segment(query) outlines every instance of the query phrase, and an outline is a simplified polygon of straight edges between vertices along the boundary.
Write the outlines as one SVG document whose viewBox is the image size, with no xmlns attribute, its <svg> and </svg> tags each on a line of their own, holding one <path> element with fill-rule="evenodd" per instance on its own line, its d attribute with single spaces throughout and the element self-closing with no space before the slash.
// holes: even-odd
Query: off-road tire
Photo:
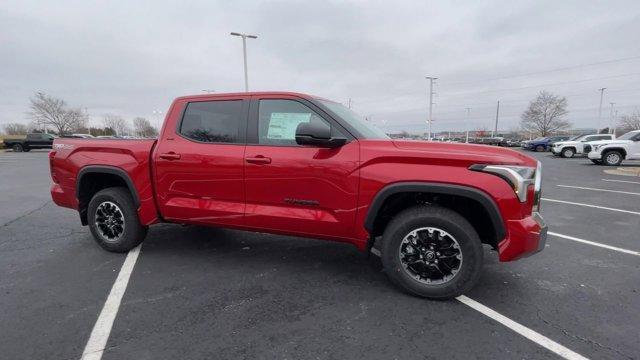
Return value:
<svg viewBox="0 0 640 360">
<path fill-rule="evenodd" d="M 480 238 L 470 223 L 461 215 L 450 209 L 430 205 L 413 207 L 405 210 L 396 215 L 387 226 L 383 235 L 381 256 L 385 273 L 394 284 L 411 294 L 432 299 L 447 299 L 455 297 L 468 291 L 477 283 L 482 269 L 483 259 L 483 250 Z M 406 236 L 416 229 L 421 228 L 437 228 L 445 231 L 455 238 L 459 246 L 462 258 L 458 272 L 445 283 L 437 284 L 427 284 L 412 277 L 403 266 L 400 256 L 401 245 Z"/>
<path fill-rule="evenodd" d="M 88 206 L 88 222 L 90 230 L 96 242 L 105 250 L 119 253 L 126 252 L 139 245 L 144 239 L 148 231 L 148 227 L 141 225 L 139 221 L 133 199 L 128 189 L 120 187 L 113 187 L 104 189 L 96 193 L 91 200 Z M 114 204 L 122 215 L 122 219 L 124 223 L 123 230 L 118 238 L 111 239 L 102 233 L 104 230 L 99 229 L 96 221 L 98 208 L 103 204 L 109 203 Z"/>
</svg>

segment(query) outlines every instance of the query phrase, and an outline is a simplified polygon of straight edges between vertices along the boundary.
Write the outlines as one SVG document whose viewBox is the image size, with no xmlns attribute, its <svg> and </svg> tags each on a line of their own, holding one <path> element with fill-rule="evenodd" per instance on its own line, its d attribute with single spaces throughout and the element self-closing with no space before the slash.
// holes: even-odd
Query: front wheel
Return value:
<svg viewBox="0 0 640 360">
<path fill-rule="evenodd" d="M 20 144 L 14 144 L 12 147 L 13 151 L 16 152 L 23 152 L 24 149 L 22 145 Z"/>
<path fill-rule="evenodd" d="M 564 158 L 569 158 L 573 157 L 575 153 L 573 149 L 571 148 L 567 148 L 562 150 L 561 155 Z"/>
<path fill-rule="evenodd" d="M 623 155 L 620 152 L 616 151 L 609 151 L 603 155 L 603 159 L 602 160 L 605 165 L 610 166 L 617 166 L 621 164 L 623 159 Z"/>
<path fill-rule="evenodd" d="M 110 188 L 104 189 L 95 194 L 91 200 L 88 207 L 88 221 L 91 233 L 98 244 L 106 250 L 113 252 L 127 252 L 141 243 L 144 239 L 147 233 L 148 228 L 140 224 L 132 197 L 127 189 L 119 187 Z"/>
<path fill-rule="evenodd" d="M 535 150 L 538 152 L 544 152 L 546 150 L 544 146 L 543 145 L 540 145 L 536 146 Z"/>
<path fill-rule="evenodd" d="M 456 297 L 471 289 L 478 281 L 483 262 L 483 251 L 480 239 L 471 224 L 459 214 L 449 209 L 433 206 L 421 206 L 408 209 L 397 215 L 388 225 L 383 235 L 382 262 L 387 275 L 393 283 L 411 294 L 432 299 L 444 299 Z"/>
</svg>

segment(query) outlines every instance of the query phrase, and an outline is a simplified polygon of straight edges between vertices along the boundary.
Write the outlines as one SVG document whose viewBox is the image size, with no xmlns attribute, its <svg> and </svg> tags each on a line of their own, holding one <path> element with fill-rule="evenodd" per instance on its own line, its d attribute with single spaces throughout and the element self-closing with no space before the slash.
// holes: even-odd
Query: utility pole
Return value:
<svg viewBox="0 0 640 360">
<path fill-rule="evenodd" d="M 606 90 L 607 89 L 603 87 L 603 88 L 598 89 L 601 93 L 599 106 L 598 119 L 597 127 L 596 132 L 599 133 L 600 128 L 601 124 L 602 108 L 603 98 L 604 90 Z"/>
<path fill-rule="evenodd" d="M 611 108 L 610 112 L 609 125 L 608 133 L 612 133 L 611 132 L 613 125 L 614 106 L 617 103 L 613 102 L 610 102 Z"/>
<path fill-rule="evenodd" d="M 469 143 L 469 131 L 470 121 L 469 123 L 470 117 L 470 112 L 471 108 L 467 107 L 466 110 L 467 119 L 466 130 L 466 143 Z"/>
<path fill-rule="evenodd" d="M 350 97 L 348 100 L 348 108 L 351 109 L 352 100 Z"/>
<path fill-rule="evenodd" d="M 497 104 L 496 114 L 495 121 L 494 130 L 492 133 L 492 137 L 497 136 L 498 124 L 499 115 L 500 101 L 498 101 Z"/>
<path fill-rule="evenodd" d="M 431 132 L 432 118 L 433 94 L 434 94 L 433 89 L 433 82 L 438 78 L 434 77 L 432 77 L 426 76 L 428 77 L 424 77 L 429 80 L 430 84 L 429 91 L 429 104 L 428 125 L 428 133 L 427 140 L 431 142 L 431 138 L 432 130 Z"/>
<path fill-rule="evenodd" d="M 258 38 L 257 37 L 256 35 L 244 34 L 243 33 L 231 32 L 230 35 L 234 36 L 238 36 L 242 37 L 243 47 L 244 68 L 245 82 L 245 92 L 249 92 L 248 77 L 247 61 L 246 40 L 247 38 L 254 39 Z"/>
</svg>

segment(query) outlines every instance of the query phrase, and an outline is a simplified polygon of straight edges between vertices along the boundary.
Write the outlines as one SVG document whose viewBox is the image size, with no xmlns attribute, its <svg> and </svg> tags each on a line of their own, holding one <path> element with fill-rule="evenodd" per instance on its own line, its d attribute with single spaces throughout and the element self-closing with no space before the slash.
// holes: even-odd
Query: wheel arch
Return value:
<svg viewBox="0 0 640 360">
<path fill-rule="evenodd" d="M 484 242 L 494 247 L 506 236 L 506 228 L 500 210 L 495 202 L 489 195 L 482 191 L 471 187 L 460 185 L 439 183 L 417 182 L 402 182 L 388 185 L 379 191 L 374 197 L 364 222 L 365 229 L 369 232 L 371 240 L 380 235 L 390 220 L 390 218 L 385 218 L 385 210 L 390 207 L 396 207 L 401 210 L 405 204 L 397 205 L 394 202 L 410 199 L 412 195 L 417 196 L 425 195 L 436 201 L 444 200 L 448 203 L 444 206 L 457 211 L 470 221 Z M 482 211 L 476 216 L 470 216 L 474 210 Z M 414 202 L 411 206 L 420 205 L 420 201 Z M 459 205 L 451 207 L 446 205 L 456 204 L 456 200 Z M 466 203 L 471 206 L 459 207 Z M 467 214 L 463 213 L 466 208 Z M 441 206 L 441 203 L 436 203 Z"/>
<path fill-rule="evenodd" d="M 625 149 L 621 147 L 613 147 L 609 148 L 606 148 L 601 151 L 603 159 L 605 157 L 607 153 L 613 151 L 617 151 L 621 153 L 623 157 L 623 159 L 626 159 L 627 155 L 627 153 Z"/>
<path fill-rule="evenodd" d="M 125 170 L 117 167 L 104 165 L 90 165 L 82 168 L 78 173 L 76 180 L 76 196 L 78 200 L 78 209 L 82 224 L 87 226 L 87 210 L 88 204 L 95 193 L 105 188 L 112 187 L 126 187 L 131 195 L 136 209 L 140 206 L 139 196 L 136 188 L 132 180 Z"/>
</svg>

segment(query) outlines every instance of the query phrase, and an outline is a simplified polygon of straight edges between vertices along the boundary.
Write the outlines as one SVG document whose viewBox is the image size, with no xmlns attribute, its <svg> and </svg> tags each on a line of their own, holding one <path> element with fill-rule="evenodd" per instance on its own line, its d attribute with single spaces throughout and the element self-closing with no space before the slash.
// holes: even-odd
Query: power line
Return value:
<svg viewBox="0 0 640 360">
<path fill-rule="evenodd" d="M 535 75 L 555 72 L 575 69 L 584 67 L 600 65 L 619 62 L 640 59 L 640 56 L 634 56 L 632 57 L 622 58 L 591 63 L 569 66 L 562 67 L 534 72 L 519 74 L 498 77 L 485 79 L 481 80 L 465 81 L 457 82 L 448 82 L 449 85 L 467 84 L 484 82 L 489 81 L 507 79 Z"/>
</svg>

